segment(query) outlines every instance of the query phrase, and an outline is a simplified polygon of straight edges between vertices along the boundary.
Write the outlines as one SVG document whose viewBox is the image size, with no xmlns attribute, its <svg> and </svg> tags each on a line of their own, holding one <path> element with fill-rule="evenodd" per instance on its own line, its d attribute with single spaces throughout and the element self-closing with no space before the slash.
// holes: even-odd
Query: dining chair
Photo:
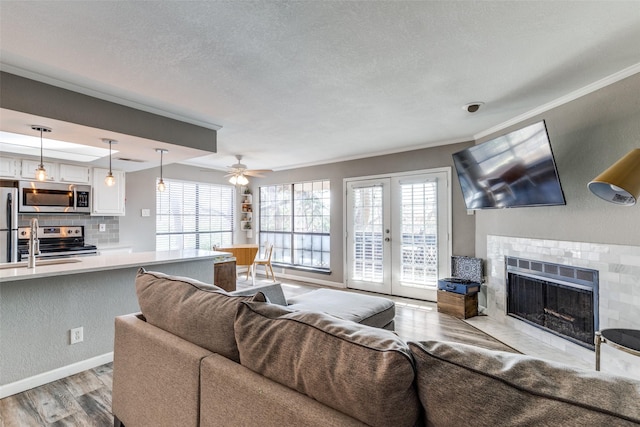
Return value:
<svg viewBox="0 0 640 427">
<path fill-rule="evenodd" d="M 274 282 L 276 281 L 272 266 L 271 261 L 273 250 L 273 244 L 265 243 L 265 251 L 263 255 L 257 254 L 251 267 L 253 270 L 253 276 L 257 271 L 257 266 L 260 265 L 264 266 L 265 270 L 266 277 L 269 278 L 269 272 L 271 273 L 271 277 Z"/>
</svg>

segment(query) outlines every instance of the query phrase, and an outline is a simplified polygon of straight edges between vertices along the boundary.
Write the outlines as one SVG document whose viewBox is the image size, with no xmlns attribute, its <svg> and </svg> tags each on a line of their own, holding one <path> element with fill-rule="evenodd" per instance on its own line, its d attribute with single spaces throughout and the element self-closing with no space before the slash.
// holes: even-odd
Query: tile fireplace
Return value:
<svg viewBox="0 0 640 427">
<path fill-rule="evenodd" d="M 560 279 L 560 283 L 569 281 L 563 275 L 576 275 L 579 270 L 579 284 L 584 284 L 590 274 L 597 282 L 597 288 L 592 291 L 597 297 L 588 294 L 577 297 L 576 304 L 588 304 L 593 300 L 593 329 L 621 328 L 640 329 L 640 246 L 635 246 L 510 237 L 487 235 L 486 285 L 479 302 L 488 321 L 493 322 L 520 334 L 524 334 L 550 347 L 569 354 L 595 368 L 595 356 L 590 336 L 592 331 L 587 331 L 589 337 L 571 339 L 533 324 L 534 320 L 525 321 L 510 314 L 508 279 L 507 269 L 510 258 L 533 261 L 534 272 L 529 274 L 547 279 Z M 640 378 L 640 359 L 626 353 L 610 348 L 603 348 L 602 370 Z M 556 317 L 551 322 L 564 323 L 563 327 L 572 322 L 589 322 L 571 312 L 567 313 L 558 307 L 547 306 L 547 318 Z M 543 269 L 556 265 L 559 277 L 550 277 L 534 269 Z M 560 268 L 574 268 L 573 273 L 561 272 Z"/>
</svg>

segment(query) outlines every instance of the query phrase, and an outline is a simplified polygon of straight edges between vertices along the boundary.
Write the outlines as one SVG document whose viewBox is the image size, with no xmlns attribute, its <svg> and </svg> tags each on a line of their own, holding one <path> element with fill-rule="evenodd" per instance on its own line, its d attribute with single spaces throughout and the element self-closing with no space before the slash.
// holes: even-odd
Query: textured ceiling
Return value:
<svg viewBox="0 0 640 427">
<path fill-rule="evenodd" d="M 463 141 L 620 71 L 640 64 L 640 1 L 512 1 L 441 1 L 415 2 L 301 1 L 297 2 L 267 1 L 1 1 L 0 6 L 0 60 L 4 70 L 28 77 L 52 81 L 171 114 L 185 120 L 212 127 L 219 126 L 218 153 L 191 161 L 217 169 L 235 163 L 234 154 L 242 154 L 248 167 L 280 169 Z M 463 104 L 482 100 L 486 105 L 473 115 L 462 110 Z"/>
</svg>

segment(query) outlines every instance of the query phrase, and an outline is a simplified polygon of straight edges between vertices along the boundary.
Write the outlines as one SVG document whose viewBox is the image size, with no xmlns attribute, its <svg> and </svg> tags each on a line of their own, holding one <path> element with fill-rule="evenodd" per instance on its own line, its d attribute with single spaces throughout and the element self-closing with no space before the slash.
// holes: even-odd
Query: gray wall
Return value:
<svg viewBox="0 0 640 427">
<path fill-rule="evenodd" d="M 566 206 L 518 208 L 514 209 L 478 211 L 476 215 L 476 255 L 486 259 L 486 235 L 495 235 L 586 242 L 632 245 L 640 245 L 640 206 L 624 207 L 605 202 L 592 194 L 587 187 L 587 183 L 632 149 L 640 147 L 640 73 L 632 76 L 493 135 L 482 138 L 481 142 L 525 125 L 545 119 L 566 200 Z"/>
<path fill-rule="evenodd" d="M 0 346 L 2 353 L 0 360 L 0 386 L 25 378 L 108 353 L 113 351 L 114 327 L 114 317 L 120 315 L 139 311 L 134 283 L 137 267 L 89 273 L 54 276 L 37 279 L 11 281 L 7 280 L 0 283 L 0 312 L 2 316 L 0 327 Z M 199 260 L 144 266 L 147 270 L 159 271 L 169 274 L 192 277 L 210 284 L 214 278 L 211 260 Z M 80 326 L 84 327 L 84 342 L 73 345 L 69 344 L 69 329 Z"/>
<path fill-rule="evenodd" d="M 293 271 L 285 270 L 287 274 L 343 283 L 343 201 L 344 197 L 343 186 L 344 178 L 427 169 L 448 166 L 453 167 L 451 154 L 473 145 L 469 142 L 438 147 L 331 164 L 270 173 L 264 178 L 251 180 L 250 184 L 256 204 L 259 186 L 312 180 L 329 179 L 332 187 L 331 214 L 331 274 L 316 274 L 297 270 Z M 120 219 L 120 244 L 127 246 L 132 246 L 134 251 L 155 250 L 155 196 L 154 183 L 160 171 L 153 169 L 127 174 L 127 215 Z M 474 216 L 467 215 L 456 174 L 452 169 L 453 254 L 470 256 L 474 254 Z M 163 170 L 164 177 L 169 178 L 220 183 L 227 183 L 223 172 L 203 172 L 201 168 L 179 165 L 170 165 Z M 141 208 L 151 208 L 151 217 L 146 218 L 139 217 Z M 246 233 L 240 232 L 236 234 L 239 243 L 246 243 Z"/>
</svg>

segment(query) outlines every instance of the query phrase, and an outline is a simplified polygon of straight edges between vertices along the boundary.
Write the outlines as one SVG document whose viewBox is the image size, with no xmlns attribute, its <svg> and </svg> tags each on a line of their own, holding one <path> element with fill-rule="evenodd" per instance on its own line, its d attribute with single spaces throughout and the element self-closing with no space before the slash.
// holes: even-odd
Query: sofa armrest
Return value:
<svg viewBox="0 0 640 427">
<path fill-rule="evenodd" d="M 197 426 L 199 414 L 199 385 L 201 360 L 212 353 L 146 322 L 141 315 L 132 314 L 116 317 L 115 322 L 112 409 L 113 415 L 126 426 L 158 426 L 162 425 Z"/>
<path fill-rule="evenodd" d="M 230 295 L 239 296 L 250 296 L 254 295 L 259 292 L 263 293 L 266 297 L 269 303 L 286 306 L 287 302 L 285 297 L 280 283 L 275 283 L 273 284 L 269 284 L 257 286 L 235 291 L 229 292 Z"/>
</svg>

